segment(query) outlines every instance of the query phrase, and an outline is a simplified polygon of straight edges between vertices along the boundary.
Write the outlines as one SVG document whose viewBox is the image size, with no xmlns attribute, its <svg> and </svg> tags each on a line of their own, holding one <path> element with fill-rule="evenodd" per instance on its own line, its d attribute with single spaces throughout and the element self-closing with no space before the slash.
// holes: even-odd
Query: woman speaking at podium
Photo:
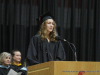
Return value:
<svg viewBox="0 0 100 75">
<path fill-rule="evenodd" d="M 64 49 L 62 45 L 61 41 L 56 40 L 55 37 L 57 36 L 56 29 L 56 23 L 55 23 L 53 15 L 48 11 L 49 12 L 47 12 L 39 17 L 38 19 L 37 17 L 37 20 L 40 26 L 39 26 L 40 28 L 37 35 L 33 36 L 31 40 L 30 41 L 29 47 L 28 50 L 26 63 L 28 67 L 29 66 L 45 62 L 50 61 L 62 61 L 66 60 L 66 57 Z"/>
</svg>

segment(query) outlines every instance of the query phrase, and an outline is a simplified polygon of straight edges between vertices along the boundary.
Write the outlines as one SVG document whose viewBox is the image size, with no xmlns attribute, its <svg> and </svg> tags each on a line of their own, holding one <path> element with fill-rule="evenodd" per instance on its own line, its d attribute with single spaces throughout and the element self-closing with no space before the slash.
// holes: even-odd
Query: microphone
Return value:
<svg viewBox="0 0 100 75">
<path fill-rule="evenodd" d="M 67 41 L 69 43 L 66 39 L 61 38 L 60 36 L 56 36 L 55 38 L 56 40 L 60 40 L 66 42 Z"/>
<path fill-rule="evenodd" d="M 61 38 L 60 36 L 56 36 L 55 38 L 56 40 L 60 40 L 68 43 L 72 51 L 75 56 L 75 61 L 77 61 L 77 59 L 76 48 L 74 44 L 69 42 L 65 39 Z M 72 47 L 73 45 L 74 49 Z M 74 51 L 75 51 L 75 52 L 74 53 Z"/>
</svg>

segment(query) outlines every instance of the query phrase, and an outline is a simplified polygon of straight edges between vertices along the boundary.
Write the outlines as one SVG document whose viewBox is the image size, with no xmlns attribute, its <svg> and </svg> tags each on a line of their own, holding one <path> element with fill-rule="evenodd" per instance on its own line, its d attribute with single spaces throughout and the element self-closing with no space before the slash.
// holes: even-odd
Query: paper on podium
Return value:
<svg viewBox="0 0 100 75">
<path fill-rule="evenodd" d="M 18 73 L 12 69 L 11 68 L 7 75 L 21 75 L 22 73 L 23 72 L 18 72 Z"/>
</svg>

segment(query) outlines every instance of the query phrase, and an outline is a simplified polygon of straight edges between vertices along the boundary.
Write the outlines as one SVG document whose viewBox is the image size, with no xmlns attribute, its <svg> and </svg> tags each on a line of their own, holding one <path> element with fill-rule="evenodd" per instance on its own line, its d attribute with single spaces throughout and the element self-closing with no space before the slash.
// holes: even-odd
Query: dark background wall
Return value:
<svg viewBox="0 0 100 75">
<path fill-rule="evenodd" d="M 21 51 L 22 55 L 22 64 L 24 61 L 27 53 L 29 42 L 32 36 L 33 36 L 37 33 L 38 29 L 38 25 L 36 19 L 38 16 L 44 13 L 49 10 L 54 16 L 57 24 L 57 30 L 60 37 L 64 38 L 75 45 L 76 47 L 77 57 L 78 61 L 100 61 L 100 21 L 100 0 L 0 0 L 0 53 L 5 51 L 10 52 L 15 49 L 17 49 Z M 74 61 L 74 55 L 72 51 L 67 43 L 62 42 L 66 53 L 67 58 L 65 59 L 68 61 Z"/>
</svg>

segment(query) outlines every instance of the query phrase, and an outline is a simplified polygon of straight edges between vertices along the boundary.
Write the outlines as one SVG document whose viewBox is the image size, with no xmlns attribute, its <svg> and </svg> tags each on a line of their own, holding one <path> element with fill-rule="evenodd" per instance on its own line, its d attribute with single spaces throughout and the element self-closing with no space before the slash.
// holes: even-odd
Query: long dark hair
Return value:
<svg viewBox="0 0 100 75">
<path fill-rule="evenodd" d="M 19 52 L 22 53 L 18 50 L 12 50 L 11 54 L 12 56 L 12 58 L 15 54 L 15 52 Z"/>
</svg>

